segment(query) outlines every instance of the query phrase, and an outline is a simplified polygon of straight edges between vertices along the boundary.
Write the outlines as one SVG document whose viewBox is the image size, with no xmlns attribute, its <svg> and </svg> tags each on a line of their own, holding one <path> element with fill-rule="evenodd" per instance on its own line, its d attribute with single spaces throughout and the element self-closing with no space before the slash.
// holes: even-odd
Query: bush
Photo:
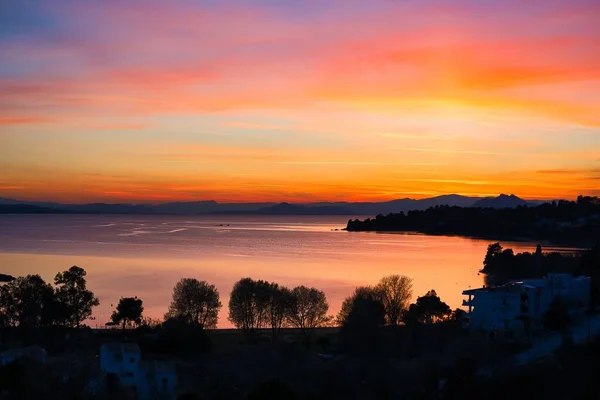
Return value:
<svg viewBox="0 0 600 400">
<path fill-rule="evenodd" d="M 188 354 L 203 353 L 209 353 L 212 349 L 212 342 L 203 329 L 197 325 L 188 323 L 185 320 L 173 318 L 165 321 L 159 330 L 158 335 L 158 339 L 156 351 L 164 353 Z"/>
</svg>

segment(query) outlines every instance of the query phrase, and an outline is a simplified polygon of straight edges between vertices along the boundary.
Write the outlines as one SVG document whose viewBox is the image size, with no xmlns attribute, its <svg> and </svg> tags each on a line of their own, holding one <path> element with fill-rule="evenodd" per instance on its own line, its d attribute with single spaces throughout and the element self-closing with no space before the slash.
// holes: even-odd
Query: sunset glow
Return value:
<svg viewBox="0 0 600 400">
<path fill-rule="evenodd" d="M 71 202 L 159 202 L 179 200 L 255 201 L 386 200 L 404 197 L 419 198 L 452 193 L 483 196 L 510 193 L 529 199 L 575 198 L 578 194 L 600 195 L 600 5 L 599 1 L 340 1 L 127 1 L 69 1 L 4 1 L 0 9 L 0 197 Z"/>
</svg>

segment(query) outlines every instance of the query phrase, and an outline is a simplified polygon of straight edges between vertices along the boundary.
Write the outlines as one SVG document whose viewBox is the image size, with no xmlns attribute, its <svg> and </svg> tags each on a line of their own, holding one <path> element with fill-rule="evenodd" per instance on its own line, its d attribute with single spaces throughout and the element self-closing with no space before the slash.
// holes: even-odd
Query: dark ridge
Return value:
<svg viewBox="0 0 600 400">
<path fill-rule="evenodd" d="M 415 232 L 430 234 L 455 235 L 486 238 L 519 240 L 524 239 L 546 240 L 558 243 L 579 243 L 580 245 L 593 244 L 600 239 L 600 198 L 579 196 L 577 201 L 563 201 L 548 203 L 537 206 L 518 206 L 514 208 L 489 208 L 436 206 L 423 211 L 413 211 L 384 215 L 362 220 L 349 220 L 346 229 L 348 231 Z"/>
</svg>

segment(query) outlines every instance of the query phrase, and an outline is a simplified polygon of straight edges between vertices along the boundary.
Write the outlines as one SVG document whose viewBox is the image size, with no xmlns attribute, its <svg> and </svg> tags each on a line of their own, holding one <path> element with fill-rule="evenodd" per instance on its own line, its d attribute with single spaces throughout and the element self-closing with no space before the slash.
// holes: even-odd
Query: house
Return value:
<svg viewBox="0 0 600 400">
<path fill-rule="evenodd" d="M 120 386 L 131 393 L 133 398 L 141 400 L 173 400 L 175 396 L 176 377 L 174 364 L 152 360 L 142 360 L 140 348 L 136 343 L 108 343 L 101 346 L 100 351 L 100 368 L 104 375 L 111 374 L 116 377 Z"/>
<path fill-rule="evenodd" d="M 5 351 L 0 354 L 0 365 L 5 366 L 15 361 L 19 360 L 41 364 L 45 364 L 47 356 L 46 350 L 41 347 L 37 346 L 30 346 L 23 348 L 17 349 L 13 349 Z"/>
<path fill-rule="evenodd" d="M 101 346 L 100 351 L 100 369 L 106 374 L 114 374 L 118 379 L 121 386 L 138 390 L 139 373 L 141 357 L 141 351 L 138 345 L 134 343 L 108 343 Z"/>
<path fill-rule="evenodd" d="M 568 274 L 549 274 L 545 279 L 532 279 L 520 281 L 514 281 L 502 286 L 477 288 L 463 291 L 463 295 L 468 296 L 468 300 L 463 301 L 463 306 L 468 308 L 467 326 L 471 329 L 492 332 L 502 332 L 512 336 L 530 329 L 541 329 L 543 317 L 553 300 L 560 296 L 573 313 L 587 309 L 590 297 L 590 285 L 591 281 L 589 277 L 574 277 Z"/>
</svg>

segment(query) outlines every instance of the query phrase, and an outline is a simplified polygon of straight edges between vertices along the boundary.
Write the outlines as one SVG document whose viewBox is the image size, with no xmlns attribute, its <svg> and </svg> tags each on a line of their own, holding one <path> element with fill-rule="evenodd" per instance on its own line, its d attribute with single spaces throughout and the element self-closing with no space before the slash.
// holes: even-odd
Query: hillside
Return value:
<svg viewBox="0 0 600 400">
<path fill-rule="evenodd" d="M 576 202 L 562 201 L 533 206 L 520 206 L 516 208 L 488 208 L 437 206 L 423 211 L 413 211 L 384 215 L 362 220 L 349 220 L 346 229 L 347 231 L 418 232 L 429 234 L 443 234 L 479 237 L 546 240 L 564 243 L 575 242 L 582 244 L 593 244 L 600 239 L 600 200 L 596 197 L 586 197 L 580 196 Z"/>
<path fill-rule="evenodd" d="M 473 207 L 490 208 L 500 209 L 503 208 L 515 208 L 519 206 L 533 206 L 538 204 L 533 202 L 529 202 L 518 197 L 513 194 L 509 195 L 501 194 L 500 196 L 496 197 L 485 198 L 477 201 L 473 204 Z"/>
<path fill-rule="evenodd" d="M 221 214 L 261 214 L 314 215 L 373 215 L 406 212 L 416 210 L 425 210 L 434 206 L 483 207 L 499 208 L 514 207 L 526 204 L 532 204 L 513 195 L 509 196 L 502 195 L 497 198 L 488 198 L 470 197 L 458 195 L 444 195 L 435 197 L 422 199 L 413 199 L 407 198 L 381 202 L 322 202 L 293 204 L 287 203 L 260 202 L 242 203 L 221 203 L 211 200 L 206 200 L 186 202 L 173 202 L 158 204 L 110 204 L 102 203 L 80 204 L 66 204 L 47 202 L 36 202 L 22 201 L 4 198 L 0 198 L 0 206 L 21 206 L 42 207 L 46 212 L 108 214 L 161 214 L 184 215 Z M 3 211 L 0 207 L 0 213 L 13 212 L 27 213 L 28 208 L 14 209 L 10 211 Z M 31 213 L 40 213 L 43 209 L 29 208 Z"/>
</svg>

